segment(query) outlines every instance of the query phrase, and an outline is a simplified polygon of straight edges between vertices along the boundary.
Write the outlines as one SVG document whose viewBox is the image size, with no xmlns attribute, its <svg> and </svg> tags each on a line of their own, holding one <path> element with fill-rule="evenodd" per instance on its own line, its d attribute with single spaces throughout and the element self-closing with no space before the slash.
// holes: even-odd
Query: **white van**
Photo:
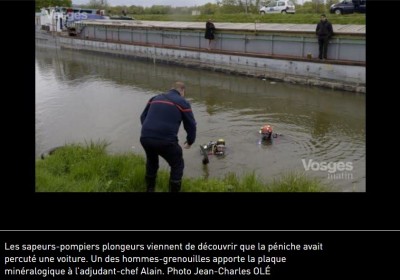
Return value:
<svg viewBox="0 0 400 280">
<path fill-rule="evenodd" d="M 293 2 L 289 0 L 280 0 L 276 1 L 272 1 L 265 6 L 261 7 L 259 12 L 261 13 L 259 14 L 272 13 L 280 13 L 284 14 L 289 13 L 294 14 L 295 12 L 295 6 Z"/>
</svg>

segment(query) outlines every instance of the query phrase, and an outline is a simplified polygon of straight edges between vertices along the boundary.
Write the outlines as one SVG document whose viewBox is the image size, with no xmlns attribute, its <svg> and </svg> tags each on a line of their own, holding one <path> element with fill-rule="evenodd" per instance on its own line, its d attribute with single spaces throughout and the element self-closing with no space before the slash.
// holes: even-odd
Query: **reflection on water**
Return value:
<svg viewBox="0 0 400 280">
<path fill-rule="evenodd" d="M 198 137 L 191 150 L 184 150 L 185 166 L 185 176 L 210 178 L 223 176 L 229 172 L 240 173 L 254 170 L 258 176 L 270 180 L 283 172 L 293 170 L 304 171 L 309 168 L 306 174 L 320 177 L 331 184 L 339 191 L 365 191 L 365 95 L 279 83 L 272 83 L 268 81 L 201 70 L 102 55 L 62 50 L 36 48 L 36 157 L 46 149 L 66 143 L 105 140 L 111 143 L 109 151 L 115 153 L 133 151 L 145 155 L 140 143 L 140 124 L 139 117 L 148 99 L 155 94 L 165 92 L 175 80 L 185 81 L 187 89 L 186 96 L 192 104 L 198 127 Z M 198 146 L 224 137 L 229 152 L 224 159 L 210 157 L 210 165 L 204 168 Z M 351 162 L 352 170 L 340 170 L 335 173 L 346 173 L 350 178 L 343 179 L 328 177 L 329 172 L 320 167 L 340 163 Z M 280 136 L 269 143 L 260 143 L 259 128 L 266 123 L 271 124 Z M 186 137 L 182 126 L 179 136 L 182 143 Z M 161 167 L 167 167 L 166 162 L 162 161 Z M 304 162 L 311 164 L 305 167 Z"/>
</svg>

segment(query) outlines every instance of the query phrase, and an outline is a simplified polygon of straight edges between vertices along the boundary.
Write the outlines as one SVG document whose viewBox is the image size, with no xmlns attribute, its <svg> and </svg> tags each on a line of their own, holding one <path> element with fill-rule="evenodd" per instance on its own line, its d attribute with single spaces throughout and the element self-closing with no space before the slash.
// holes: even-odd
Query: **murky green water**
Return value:
<svg viewBox="0 0 400 280">
<path fill-rule="evenodd" d="M 195 145 L 189 150 L 184 150 L 185 167 L 184 176 L 193 177 L 221 177 L 230 172 L 242 173 L 253 171 L 261 177 L 270 180 L 282 173 L 294 170 L 305 172 L 310 176 L 316 176 L 331 184 L 338 191 L 365 191 L 365 95 L 288 84 L 201 70 L 95 54 L 42 48 L 36 48 L 36 157 L 49 148 L 67 143 L 103 140 L 111 142 L 109 151 L 113 153 L 133 151 L 145 155 L 139 141 L 141 127 L 139 117 L 148 99 L 154 95 L 169 89 L 173 81 L 180 80 L 187 84 L 186 96 L 191 103 L 198 125 L 198 135 Z M 227 145 L 227 155 L 223 158 L 210 158 L 210 165 L 203 167 L 198 145 L 223 137 Z M 258 130 L 265 123 L 271 124 L 280 136 L 270 145 L 260 144 Z M 179 135 L 182 144 L 185 139 L 185 133 L 182 126 Z M 166 163 L 161 159 L 161 167 L 167 167 Z"/>
</svg>

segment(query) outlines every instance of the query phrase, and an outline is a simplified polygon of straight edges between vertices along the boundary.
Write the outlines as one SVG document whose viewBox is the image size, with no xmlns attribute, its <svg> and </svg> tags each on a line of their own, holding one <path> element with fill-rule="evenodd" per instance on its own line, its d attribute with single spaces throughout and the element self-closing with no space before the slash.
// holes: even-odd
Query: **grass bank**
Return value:
<svg viewBox="0 0 400 280">
<path fill-rule="evenodd" d="M 163 14 L 165 15 L 151 14 L 148 15 L 144 14 L 130 15 L 137 20 L 167 21 L 206 22 L 210 17 L 216 24 L 219 22 L 244 23 L 252 23 L 256 22 L 263 23 L 278 23 L 301 24 L 317 24 L 320 19 L 320 13 L 312 14 L 305 13 L 299 14 L 268 14 L 264 15 L 254 14 L 247 14 L 243 13 L 241 14 L 227 14 L 201 15 L 195 16 L 184 14 Z M 364 25 L 366 22 L 365 14 L 356 14 L 337 15 L 335 14 L 327 14 L 329 21 L 333 24 L 357 24 Z"/>
<path fill-rule="evenodd" d="M 145 159 L 141 156 L 133 154 L 107 155 L 106 150 L 107 143 L 91 143 L 87 145 L 68 145 L 57 150 L 50 156 L 36 161 L 36 192 L 145 192 L 144 178 L 145 174 Z M 329 188 L 321 184 L 320 180 L 308 178 L 302 174 L 292 173 L 285 175 L 268 183 L 261 182 L 254 173 L 245 174 L 239 178 L 235 173 L 229 173 L 222 179 L 183 178 L 182 192 L 320 192 L 329 191 Z M 169 172 L 165 170 L 160 170 L 158 175 L 156 191 L 166 192 L 168 188 Z"/>
</svg>

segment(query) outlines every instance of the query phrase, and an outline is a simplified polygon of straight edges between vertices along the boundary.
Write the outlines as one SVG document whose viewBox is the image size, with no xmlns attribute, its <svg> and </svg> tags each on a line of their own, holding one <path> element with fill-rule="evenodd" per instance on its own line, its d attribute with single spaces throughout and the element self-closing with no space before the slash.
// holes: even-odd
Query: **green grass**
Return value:
<svg viewBox="0 0 400 280">
<path fill-rule="evenodd" d="M 241 14 L 227 14 L 203 15 L 195 16 L 182 14 L 182 15 L 173 14 L 167 15 L 130 15 L 137 20 L 167 21 L 178 21 L 201 22 L 206 22 L 210 17 L 216 24 L 219 22 L 244 23 L 252 23 L 256 22 L 265 23 L 284 23 L 307 24 L 317 24 L 320 19 L 320 14 L 308 14 L 304 13 L 290 14 L 268 14 L 264 15 L 254 14 Z M 327 14 L 329 21 L 333 24 L 359 24 L 364 25 L 366 21 L 365 14 L 353 14 L 343 15 Z"/>
<path fill-rule="evenodd" d="M 107 143 L 97 143 L 92 143 L 84 145 L 68 145 L 57 150 L 50 156 L 36 161 L 36 192 L 145 192 L 145 159 L 141 156 L 130 153 L 117 155 L 108 155 L 106 151 Z M 322 185 L 318 179 L 311 179 L 300 173 L 289 173 L 268 183 L 262 182 L 253 172 L 239 177 L 233 173 L 229 173 L 222 179 L 183 178 L 182 187 L 182 192 L 319 192 L 330 191 L 329 187 Z M 157 179 L 156 191 L 163 192 L 168 192 L 169 170 L 160 170 Z"/>
</svg>

